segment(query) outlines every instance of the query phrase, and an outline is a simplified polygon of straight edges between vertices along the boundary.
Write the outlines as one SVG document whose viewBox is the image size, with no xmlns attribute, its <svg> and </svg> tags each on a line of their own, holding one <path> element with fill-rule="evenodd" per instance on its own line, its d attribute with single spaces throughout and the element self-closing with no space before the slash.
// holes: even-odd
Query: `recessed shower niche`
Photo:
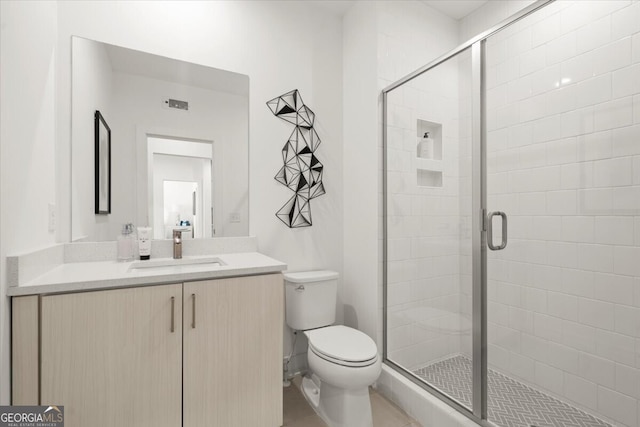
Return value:
<svg viewBox="0 0 640 427">
<path fill-rule="evenodd" d="M 442 125 L 438 123 L 420 119 L 417 119 L 416 169 L 417 173 L 417 185 L 423 187 L 443 187 L 443 162 Z"/>
</svg>

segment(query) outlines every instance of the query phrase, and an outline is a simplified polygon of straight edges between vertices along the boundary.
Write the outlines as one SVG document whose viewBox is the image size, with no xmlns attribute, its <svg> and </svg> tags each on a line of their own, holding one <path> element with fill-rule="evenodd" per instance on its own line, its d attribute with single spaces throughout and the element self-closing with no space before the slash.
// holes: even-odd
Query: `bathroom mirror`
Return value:
<svg viewBox="0 0 640 427">
<path fill-rule="evenodd" d="M 181 229 L 185 238 L 248 236 L 248 140 L 249 80 L 248 76 L 72 36 L 72 92 L 71 96 L 72 178 L 71 198 L 72 208 L 72 241 L 99 241 L 116 240 L 123 224 L 131 222 L 136 226 L 151 226 L 155 239 L 168 238 L 174 228 Z M 97 109 L 111 128 L 111 213 L 107 215 L 94 215 L 94 115 Z"/>
</svg>

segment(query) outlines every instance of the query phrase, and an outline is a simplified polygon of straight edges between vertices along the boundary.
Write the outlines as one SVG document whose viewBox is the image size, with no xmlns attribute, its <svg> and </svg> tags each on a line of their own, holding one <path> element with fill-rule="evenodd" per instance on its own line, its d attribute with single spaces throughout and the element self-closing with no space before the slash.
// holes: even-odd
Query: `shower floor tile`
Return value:
<svg viewBox="0 0 640 427">
<path fill-rule="evenodd" d="M 611 425 L 567 404 L 495 371 L 488 369 L 488 416 L 490 421 L 502 427 L 611 427 Z M 465 356 L 459 355 L 432 364 L 414 371 L 414 374 L 418 376 L 467 407 L 471 407 L 471 360 Z"/>
</svg>

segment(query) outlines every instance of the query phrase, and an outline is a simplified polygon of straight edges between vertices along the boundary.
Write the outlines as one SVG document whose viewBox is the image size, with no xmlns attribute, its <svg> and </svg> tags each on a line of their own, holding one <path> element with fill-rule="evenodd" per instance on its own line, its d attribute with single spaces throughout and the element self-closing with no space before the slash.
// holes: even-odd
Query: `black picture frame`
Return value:
<svg viewBox="0 0 640 427">
<path fill-rule="evenodd" d="M 100 111 L 96 110 L 94 115 L 95 143 L 94 147 L 95 167 L 95 214 L 111 214 L 111 131 Z"/>
</svg>

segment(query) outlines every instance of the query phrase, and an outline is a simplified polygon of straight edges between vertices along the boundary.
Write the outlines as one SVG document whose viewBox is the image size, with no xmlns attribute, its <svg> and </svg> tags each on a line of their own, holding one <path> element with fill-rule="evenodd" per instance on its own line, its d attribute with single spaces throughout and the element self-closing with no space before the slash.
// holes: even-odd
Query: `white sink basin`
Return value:
<svg viewBox="0 0 640 427">
<path fill-rule="evenodd" d="M 156 269 L 187 266 L 196 266 L 217 267 L 227 265 L 217 257 L 185 257 L 181 259 L 166 259 L 152 260 L 136 261 L 132 263 L 128 270 L 129 271 L 137 270 Z"/>
</svg>

